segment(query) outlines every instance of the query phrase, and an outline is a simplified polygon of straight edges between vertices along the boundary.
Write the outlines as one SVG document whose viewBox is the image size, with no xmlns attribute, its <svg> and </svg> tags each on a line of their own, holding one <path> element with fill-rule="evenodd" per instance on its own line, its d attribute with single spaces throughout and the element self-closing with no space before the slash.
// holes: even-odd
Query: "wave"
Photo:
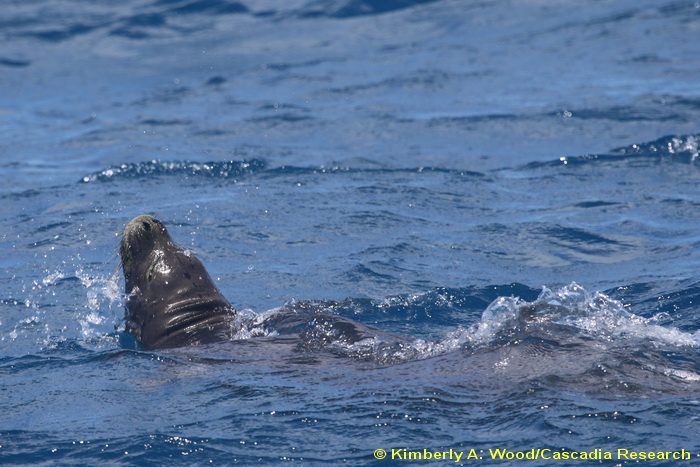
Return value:
<svg viewBox="0 0 700 467">
<path fill-rule="evenodd" d="M 309 167 L 283 166 L 270 168 L 264 159 L 239 160 L 202 162 L 153 160 L 135 163 L 123 163 L 82 177 L 80 181 L 86 183 L 112 181 L 123 179 L 146 178 L 169 176 L 199 177 L 236 180 L 241 177 L 256 174 L 261 174 L 269 177 L 295 175 L 343 173 L 439 173 L 470 178 L 485 178 L 486 174 L 481 172 L 433 167 L 399 168 L 357 168 L 336 166 L 326 167 Z M 651 142 L 635 144 L 614 149 L 604 154 L 590 154 L 578 156 L 562 157 L 555 161 L 533 162 L 519 168 L 525 170 L 554 167 L 565 165 L 573 166 L 604 162 L 619 162 L 649 160 L 669 160 L 673 162 L 691 164 L 699 157 L 700 134 L 692 135 L 666 136 Z"/>
<path fill-rule="evenodd" d="M 562 156 L 557 161 L 534 162 L 525 165 L 523 169 L 534 169 L 542 167 L 559 167 L 563 165 L 575 166 L 603 162 L 631 162 L 643 160 L 665 160 L 678 163 L 692 164 L 698 159 L 699 153 L 700 133 L 691 135 L 669 135 L 650 142 L 634 144 L 614 149 L 604 154 L 589 154 L 577 156 Z"/>
<path fill-rule="evenodd" d="M 671 394 L 700 393 L 700 374 L 697 369 L 700 353 L 700 334 L 687 332 L 668 325 L 671 317 L 665 312 L 646 318 L 634 314 L 621 302 L 599 292 L 591 293 L 575 283 L 554 290 L 544 287 L 536 300 L 528 301 L 516 296 L 502 296 L 493 301 L 483 312 L 479 321 L 469 326 L 459 325 L 437 339 L 403 338 L 384 333 L 353 341 L 327 318 L 308 320 L 296 351 L 309 355 L 318 355 L 319 351 L 361 362 L 370 362 L 381 367 L 407 366 L 425 377 L 477 389 L 487 387 L 500 390 L 523 383 L 562 388 L 604 396 L 622 394 L 636 397 L 667 396 Z M 328 313 L 353 304 L 319 304 L 317 311 Z M 259 326 L 255 335 L 261 336 Z"/>
<path fill-rule="evenodd" d="M 529 301 L 519 296 L 499 296 L 485 308 L 478 323 L 468 326 L 459 325 L 441 338 L 431 341 L 419 339 L 390 344 L 395 347 L 393 356 L 382 341 L 355 343 L 347 345 L 341 340 L 339 344 L 333 339 L 331 328 L 328 334 L 316 336 L 325 341 L 340 346 L 352 354 L 360 355 L 366 352 L 376 352 L 379 362 L 423 359 L 458 350 L 473 352 L 489 348 L 513 345 L 528 339 L 541 338 L 563 345 L 570 339 L 592 339 L 617 345 L 634 347 L 640 343 L 677 348 L 700 348 L 700 335 L 660 325 L 671 318 L 665 312 L 646 318 L 631 313 L 623 303 L 601 292 L 590 293 L 576 283 L 554 290 L 544 287 L 536 299 Z M 447 310 L 456 303 L 445 302 L 446 288 L 440 291 L 411 298 L 390 299 L 371 305 L 380 310 L 391 302 L 399 302 L 389 306 L 396 319 L 431 317 Z M 314 313 L 342 313 L 352 309 L 354 315 L 363 314 L 357 308 L 368 308 L 368 303 L 348 301 L 312 304 L 311 308 Z M 457 294 L 452 293 L 451 298 L 458 301 L 456 306 L 465 306 L 466 300 L 472 306 L 484 303 L 483 299 L 457 288 Z M 513 284 L 509 289 L 529 291 L 523 285 Z M 485 288 L 483 292 L 504 290 L 506 286 Z"/>
<path fill-rule="evenodd" d="M 635 314 L 623 303 L 601 292 L 589 292 L 575 282 L 557 289 L 543 288 L 536 298 L 528 300 L 516 295 L 499 296 L 485 307 L 486 299 L 495 291 L 523 292 L 529 296 L 533 290 L 517 284 L 479 289 L 439 289 L 431 292 L 376 301 L 349 299 L 342 302 L 297 302 L 259 314 L 244 309 L 238 324 L 242 326 L 233 343 L 243 354 L 275 354 L 271 349 L 284 343 L 288 352 L 295 354 L 294 361 L 308 365 L 339 364 L 339 360 L 401 371 L 413 371 L 431 380 L 447 381 L 476 390 L 486 387 L 499 391 L 522 383 L 563 388 L 604 396 L 624 393 L 636 397 L 665 396 L 676 393 L 700 393 L 700 374 L 697 369 L 700 353 L 700 336 L 698 332 L 686 332 L 670 325 L 672 319 L 664 311 L 647 318 Z M 386 330 L 394 327 L 393 321 L 431 322 L 433 327 L 448 323 L 439 316 L 457 310 L 462 322 L 433 339 L 400 336 L 354 320 L 373 321 Z M 470 326 L 467 310 L 483 309 L 480 317 Z"/>
<path fill-rule="evenodd" d="M 554 291 L 544 286 L 536 301 L 528 302 L 516 297 L 502 297 L 494 301 L 485 311 L 479 324 L 469 341 L 478 345 L 520 339 L 519 333 L 537 334 L 548 326 L 569 328 L 570 334 L 611 342 L 636 344 L 642 341 L 653 345 L 692 348 L 700 347 L 700 334 L 686 332 L 670 327 L 661 326 L 657 323 L 666 321 L 671 318 L 665 312 L 646 318 L 631 313 L 623 303 L 601 292 L 590 293 L 575 282 Z"/>
<path fill-rule="evenodd" d="M 164 176 L 176 176 L 233 179 L 266 169 L 267 164 L 264 160 L 253 159 L 245 161 L 222 161 L 201 163 L 184 161 L 166 161 L 154 160 L 138 163 L 127 163 L 115 166 L 86 176 L 80 180 L 85 183 L 111 181 L 120 179 L 141 178 L 148 178 Z"/>
<path fill-rule="evenodd" d="M 340 19 L 353 18 L 361 16 L 374 15 L 389 13 L 425 4 L 433 3 L 439 0 L 337 0 L 335 1 L 314 1 L 297 12 L 298 16 L 305 18 L 327 17 Z"/>
<path fill-rule="evenodd" d="M 87 8 L 80 2 L 66 1 L 57 3 L 54 11 L 39 8 L 35 16 L 28 16 L 24 9 L 9 10 L 7 21 L 0 21 L 0 28 L 8 37 L 28 37 L 44 42 L 62 42 L 103 30 L 111 36 L 119 36 L 134 40 L 148 39 L 154 36 L 191 30 L 198 27 L 190 24 L 184 29 L 181 18 L 194 16 L 215 19 L 225 15 L 250 15 L 259 17 L 315 19 L 319 18 L 343 19 L 384 14 L 432 3 L 439 0 L 356 0 L 310 1 L 300 5 L 276 5 L 272 8 L 251 2 L 240 2 L 233 0 L 153 0 L 115 11 L 101 5 L 94 5 Z M 4 64 L 8 66 L 26 66 L 25 61 L 9 59 Z M 198 26 L 203 29 L 209 29 L 209 24 Z"/>
<path fill-rule="evenodd" d="M 459 177 L 474 178 L 482 178 L 486 176 L 480 172 L 448 169 L 436 167 L 400 168 L 391 169 L 387 168 L 354 168 L 339 166 L 302 167 L 294 166 L 284 166 L 268 168 L 268 163 L 262 159 L 252 159 L 240 161 L 215 161 L 205 162 L 153 160 L 136 163 L 126 163 L 114 166 L 82 177 L 79 181 L 83 183 L 115 181 L 125 179 L 140 179 L 172 176 L 193 178 L 197 177 L 235 180 L 241 177 L 256 174 L 266 177 L 291 176 L 299 176 L 315 174 L 358 173 L 415 173 L 419 174 L 428 173 L 442 173 Z"/>
</svg>

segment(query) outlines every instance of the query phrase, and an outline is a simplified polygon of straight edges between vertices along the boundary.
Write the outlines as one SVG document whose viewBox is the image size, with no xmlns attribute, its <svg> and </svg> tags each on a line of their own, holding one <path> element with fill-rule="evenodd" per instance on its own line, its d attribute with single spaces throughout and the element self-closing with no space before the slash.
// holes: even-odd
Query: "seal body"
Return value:
<svg viewBox="0 0 700 467">
<path fill-rule="evenodd" d="M 126 302 L 125 331 L 134 336 L 142 348 L 152 350 L 210 343 L 230 339 L 233 333 L 232 324 L 236 311 L 218 290 L 202 264 L 191 252 L 176 245 L 161 222 L 152 216 L 141 215 L 129 222 L 124 230 L 120 246 L 121 263 L 125 279 L 127 298 Z"/>
</svg>

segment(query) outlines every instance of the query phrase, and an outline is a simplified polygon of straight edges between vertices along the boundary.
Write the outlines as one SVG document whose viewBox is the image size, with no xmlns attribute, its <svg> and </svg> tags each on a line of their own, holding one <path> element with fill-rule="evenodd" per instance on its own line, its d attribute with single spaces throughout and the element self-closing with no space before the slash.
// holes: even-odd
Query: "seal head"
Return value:
<svg viewBox="0 0 700 467">
<path fill-rule="evenodd" d="M 233 333 L 232 322 L 236 311 L 217 289 L 201 262 L 188 250 L 183 249 L 174 243 L 164 225 L 157 218 L 147 215 L 142 215 L 135 218 L 126 225 L 120 244 L 120 253 L 127 297 L 126 304 L 125 331 L 133 335 L 144 349 L 151 350 L 210 343 L 230 339 Z"/>
</svg>

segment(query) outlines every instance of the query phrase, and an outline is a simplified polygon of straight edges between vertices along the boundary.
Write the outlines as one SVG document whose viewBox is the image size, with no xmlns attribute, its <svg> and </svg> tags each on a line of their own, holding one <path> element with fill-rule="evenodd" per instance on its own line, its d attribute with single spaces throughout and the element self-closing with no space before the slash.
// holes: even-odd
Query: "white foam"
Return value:
<svg viewBox="0 0 700 467">
<path fill-rule="evenodd" d="M 576 283 L 572 283 L 555 291 L 544 286 L 538 298 L 532 302 L 526 302 L 514 297 L 501 297 L 494 301 L 485 311 L 472 339 L 475 342 L 487 343 L 500 331 L 513 326 L 521 326 L 528 323 L 545 323 L 549 322 L 573 327 L 583 334 L 610 341 L 630 339 L 644 339 L 653 343 L 680 346 L 700 346 L 700 339 L 697 333 L 691 334 L 672 327 L 659 325 L 658 322 L 669 322 L 670 316 L 664 312 L 650 318 L 645 318 L 631 313 L 623 303 L 600 292 L 590 293 Z"/>
<path fill-rule="evenodd" d="M 519 339 L 537 329 L 541 330 L 554 325 L 565 325 L 574 335 L 591 337 L 614 345 L 627 346 L 636 340 L 661 346 L 700 347 L 700 333 L 691 334 L 670 326 L 663 326 L 657 323 L 670 321 L 670 316 L 664 312 L 647 319 L 631 313 L 624 304 L 600 292 L 590 293 L 576 283 L 554 290 L 544 287 L 536 300 L 528 302 L 517 297 L 499 297 L 487 307 L 478 323 L 468 327 L 459 326 L 436 341 L 417 339 L 391 348 L 391 352 L 385 347 L 381 348 L 381 343 L 363 343 L 364 348 L 372 344 L 381 360 L 423 359 L 455 351 L 466 346 L 472 349 L 497 344 L 501 337 L 512 335 Z M 692 381 L 697 375 L 677 373 L 673 376 Z"/>
</svg>

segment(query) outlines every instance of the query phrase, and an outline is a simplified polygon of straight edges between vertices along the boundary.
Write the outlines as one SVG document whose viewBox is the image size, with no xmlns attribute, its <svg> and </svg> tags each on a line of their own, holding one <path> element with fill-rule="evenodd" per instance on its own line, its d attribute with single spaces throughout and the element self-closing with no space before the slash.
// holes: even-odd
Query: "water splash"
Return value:
<svg viewBox="0 0 700 467">
<path fill-rule="evenodd" d="M 117 317 L 116 309 L 122 309 L 124 297 L 120 290 L 119 286 L 118 275 L 115 274 L 108 278 L 91 275 L 83 269 L 79 269 L 74 273 L 86 290 L 86 306 L 88 311 L 77 314 L 81 330 L 81 337 L 86 340 L 98 338 L 104 335 L 105 330 L 104 326 L 112 322 L 118 321 L 122 317 Z M 105 315 L 105 311 L 110 311 L 110 316 Z"/>
<path fill-rule="evenodd" d="M 279 313 L 282 308 L 275 308 L 262 313 L 257 313 L 250 309 L 238 310 L 231 327 L 235 330 L 232 340 L 247 340 L 255 337 L 268 336 L 273 336 L 276 334 L 268 328 L 266 324 L 267 319 Z"/>
<path fill-rule="evenodd" d="M 669 316 L 666 312 L 647 318 L 632 314 L 623 303 L 600 292 L 590 293 L 576 283 L 572 283 L 555 291 L 544 286 L 538 298 L 532 302 L 527 302 L 514 297 L 502 297 L 493 302 L 485 311 L 470 341 L 476 343 L 487 344 L 496 340 L 499 334 L 540 329 L 548 324 L 565 326 L 579 334 L 608 341 L 633 340 L 645 340 L 661 345 L 700 347 L 700 336 L 657 324 L 669 321 Z"/>
<path fill-rule="evenodd" d="M 689 153 L 691 156 L 690 162 L 694 162 L 698 158 L 699 152 L 698 145 L 698 141 L 695 136 L 690 135 L 686 139 L 678 138 L 673 138 L 668 144 L 667 142 L 669 154 L 684 153 Z"/>
<path fill-rule="evenodd" d="M 121 319 L 118 311 L 123 307 L 123 295 L 119 290 L 117 276 L 107 277 L 92 273 L 80 267 L 72 273 L 65 267 L 54 270 L 46 270 L 42 277 L 23 287 L 24 299 L 12 299 L 5 304 L 9 306 L 0 326 L 4 329 L 0 334 L 0 341 L 12 346 L 10 351 L 29 353 L 54 348 L 62 343 L 71 341 L 103 347 L 107 343 L 115 345 L 109 334 L 114 332 L 116 325 Z M 67 310 L 68 313 L 57 313 L 55 308 L 68 301 L 78 305 Z"/>
<path fill-rule="evenodd" d="M 691 334 L 672 327 L 658 324 L 667 322 L 671 319 L 666 312 L 647 318 L 632 314 L 623 303 L 600 292 L 589 292 L 575 282 L 555 290 L 544 287 L 536 300 L 530 302 L 517 297 L 499 297 L 490 304 L 483 313 L 480 321 L 470 326 L 458 326 L 437 340 L 416 339 L 395 343 L 388 342 L 377 339 L 346 344 L 341 341 L 331 343 L 329 347 L 339 349 L 354 357 L 375 359 L 378 363 L 387 364 L 430 358 L 457 351 L 475 352 L 480 350 L 501 348 L 530 340 L 545 339 L 555 345 L 566 345 L 568 341 L 580 343 L 582 339 L 605 344 L 606 348 L 633 348 L 641 343 L 664 348 L 700 348 L 700 333 Z"/>
<path fill-rule="evenodd" d="M 77 269 L 75 275 L 87 291 L 87 307 L 92 311 L 97 311 L 106 308 L 111 309 L 117 306 L 121 306 L 122 294 L 119 288 L 119 282 L 117 274 L 107 278 L 99 276 L 94 276 L 82 269 Z"/>
<path fill-rule="evenodd" d="M 636 144 L 626 147 L 616 149 L 611 152 L 615 155 L 622 155 L 635 154 L 644 156 L 667 155 L 674 156 L 680 160 L 692 163 L 698 158 L 698 135 L 685 135 L 683 136 L 667 136 L 652 142 L 640 144 Z"/>
</svg>

